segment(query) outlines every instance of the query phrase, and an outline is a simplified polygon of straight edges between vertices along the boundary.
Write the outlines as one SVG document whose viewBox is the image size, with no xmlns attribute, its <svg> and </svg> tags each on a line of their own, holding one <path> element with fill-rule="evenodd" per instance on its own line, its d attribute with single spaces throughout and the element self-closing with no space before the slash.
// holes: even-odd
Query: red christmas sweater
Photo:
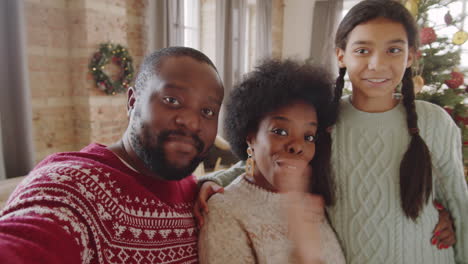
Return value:
<svg viewBox="0 0 468 264">
<path fill-rule="evenodd" d="M 150 179 L 132 170 L 103 145 L 93 144 L 78 152 L 63 153 L 52 155 L 37 165 L 13 193 L 4 209 L 0 214 L 0 263 L 192 263 L 197 263 L 197 232 L 192 212 L 192 208 L 196 193 L 196 181 L 193 175 L 179 181 L 167 181 Z"/>
</svg>

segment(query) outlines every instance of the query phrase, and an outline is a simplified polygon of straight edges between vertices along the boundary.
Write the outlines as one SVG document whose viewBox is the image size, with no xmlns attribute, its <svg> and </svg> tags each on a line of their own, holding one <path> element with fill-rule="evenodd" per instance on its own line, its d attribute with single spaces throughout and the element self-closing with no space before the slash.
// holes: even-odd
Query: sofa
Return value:
<svg viewBox="0 0 468 264">
<path fill-rule="evenodd" d="M 4 206 L 9 197 L 19 183 L 23 180 L 25 176 L 21 176 L 23 177 L 17 177 L 4 180 L 0 180 L 0 208 L 1 210 Z"/>
</svg>

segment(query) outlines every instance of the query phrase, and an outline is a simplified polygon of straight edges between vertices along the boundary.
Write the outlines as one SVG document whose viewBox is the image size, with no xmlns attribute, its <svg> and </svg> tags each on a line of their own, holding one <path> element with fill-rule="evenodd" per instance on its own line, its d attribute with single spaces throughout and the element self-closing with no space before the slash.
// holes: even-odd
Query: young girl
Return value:
<svg viewBox="0 0 468 264">
<path fill-rule="evenodd" d="M 345 250 L 349 263 L 381 263 L 390 260 L 396 263 L 448 263 L 468 261 L 468 209 L 468 193 L 462 166 L 460 130 L 442 108 L 429 103 L 414 100 L 411 65 L 416 61 L 414 55 L 418 48 L 418 31 L 413 18 L 403 6 L 394 1 L 368 0 L 360 3 L 350 10 L 339 26 L 335 41 L 340 72 L 335 91 L 335 100 L 339 106 L 340 117 L 333 132 L 332 161 L 339 199 L 334 207 L 329 208 L 329 216 Z M 448 207 L 453 217 L 458 241 L 454 253 L 452 249 L 440 251 L 421 241 L 430 241 L 434 225 L 437 221 L 437 210 L 427 203 L 435 197 Z M 346 71 L 352 83 L 352 95 L 340 100 Z M 400 82 L 403 97 L 400 101 L 392 96 Z"/>
<path fill-rule="evenodd" d="M 335 102 L 339 117 L 329 135 L 325 134 L 320 140 L 332 140 L 332 171 L 336 185 L 336 204 L 327 208 L 328 215 L 341 243 L 348 263 L 468 263 L 468 192 L 463 170 L 461 148 L 460 131 L 446 112 L 436 105 L 414 99 L 411 67 L 414 63 L 414 55 L 418 48 L 417 27 L 413 18 L 403 6 L 395 1 L 381 0 L 365 0 L 353 7 L 340 24 L 336 36 L 337 56 L 340 68 L 335 91 Z M 447 246 L 452 243 L 446 239 L 449 230 L 434 229 L 438 219 L 437 210 L 428 202 L 434 199 L 441 201 L 449 210 L 453 216 L 457 240 L 454 249 Z M 341 98 L 345 73 L 349 74 L 353 89 L 352 96 Z M 401 83 L 402 100 L 393 97 L 393 93 Z M 219 183 L 224 183 L 233 175 L 226 172 Z"/>
</svg>

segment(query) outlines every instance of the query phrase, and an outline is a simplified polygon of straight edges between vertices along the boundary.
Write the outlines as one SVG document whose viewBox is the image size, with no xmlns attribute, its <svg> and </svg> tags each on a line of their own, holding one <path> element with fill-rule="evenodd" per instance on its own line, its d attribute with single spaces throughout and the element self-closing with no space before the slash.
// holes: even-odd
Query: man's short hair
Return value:
<svg viewBox="0 0 468 264">
<path fill-rule="evenodd" d="M 143 90 L 148 80 L 149 80 L 155 75 L 159 73 L 159 68 L 165 58 L 172 57 L 180 57 L 184 56 L 189 57 L 197 61 L 206 63 L 212 67 L 217 72 L 216 68 L 212 61 L 203 53 L 195 49 L 187 47 L 175 46 L 161 49 L 150 54 L 145 57 L 140 67 L 139 72 L 135 81 L 134 89 L 137 94 Z"/>
</svg>

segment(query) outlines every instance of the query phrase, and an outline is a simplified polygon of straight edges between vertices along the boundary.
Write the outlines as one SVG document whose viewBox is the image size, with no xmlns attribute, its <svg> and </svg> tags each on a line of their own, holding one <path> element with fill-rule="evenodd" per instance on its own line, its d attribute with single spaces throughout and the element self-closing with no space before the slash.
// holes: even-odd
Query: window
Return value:
<svg viewBox="0 0 468 264">
<path fill-rule="evenodd" d="M 184 46 L 190 47 L 196 49 L 200 49 L 200 0 L 184 0 L 184 21 L 183 26 L 184 42 Z"/>
<path fill-rule="evenodd" d="M 353 6 L 360 2 L 360 0 L 347 0 L 346 2 L 346 0 L 343 2 L 343 6 L 342 17 L 343 19 L 344 17 Z"/>
</svg>

